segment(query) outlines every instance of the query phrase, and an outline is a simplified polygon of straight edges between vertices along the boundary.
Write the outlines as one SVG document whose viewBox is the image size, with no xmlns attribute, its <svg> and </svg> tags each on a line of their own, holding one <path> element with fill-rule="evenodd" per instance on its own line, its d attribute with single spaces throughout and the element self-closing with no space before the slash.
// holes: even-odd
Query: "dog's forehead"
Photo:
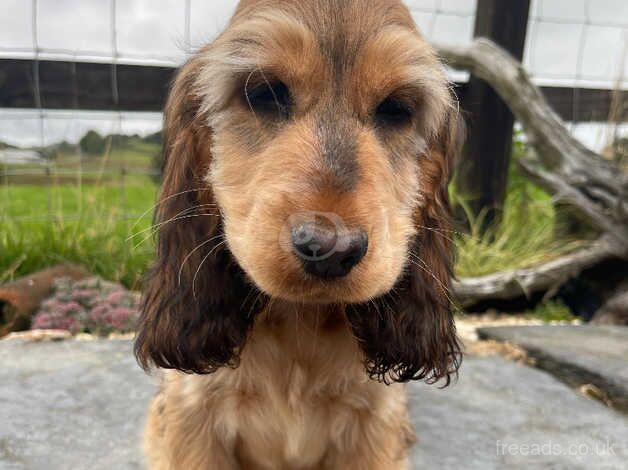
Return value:
<svg viewBox="0 0 628 470">
<path fill-rule="evenodd" d="M 332 52 L 337 49 L 342 49 L 349 53 L 351 48 L 355 48 L 386 26 L 395 25 L 415 30 L 415 24 L 407 7 L 399 0 L 241 0 L 234 16 L 234 20 L 244 19 L 248 16 L 255 14 L 264 9 L 274 9 L 281 10 L 298 19 L 308 26 L 325 48 Z"/>
<path fill-rule="evenodd" d="M 376 16 L 389 15 L 391 18 L 396 16 L 398 20 L 412 23 L 411 16 L 408 9 L 401 0 L 309 0 L 305 1 L 301 0 L 240 0 L 235 14 L 236 16 L 264 8 L 296 8 L 304 13 L 321 17 L 331 18 L 337 14 L 342 14 L 346 12 L 353 12 L 361 14 L 353 19 L 356 20 L 367 15 L 371 12 Z"/>
</svg>

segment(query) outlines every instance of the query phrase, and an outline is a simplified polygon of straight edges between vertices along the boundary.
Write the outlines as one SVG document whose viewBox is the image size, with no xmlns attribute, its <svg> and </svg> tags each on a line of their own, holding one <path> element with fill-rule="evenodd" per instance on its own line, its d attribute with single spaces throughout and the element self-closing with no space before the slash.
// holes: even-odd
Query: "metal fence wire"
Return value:
<svg viewBox="0 0 628 470">
<path fill-rule="evenodd" d="M 121 64 L 177 66 L 198 46 L 215 35 L 226 21 L 237 1 L 209 2 L 202 0 L 108 0 L 107 17 L 82 18 L 98 25 L 108 24 L 108 44 L 99 50 L 88 47 L 64 47 L 42 40 L 41 30 L 51 31 L 49 13 L 56 0 L 30 0 L 30 40 L 23 38 L 16 42 L 10 37 L 0 34 L 0 59 L 28 59 L 32 61 L 33 90 L 35 109 L 0 109 L 0 141 L 35 148 L 41 150 L 61 141 L 69 141 L 75 152 L 75 166 L 63 165 L 53 159 L 46 160 L 41 166 L 19 166 L 0 162 L 0 186 L 18 185 L 21 178 L 26 181 L 36 180 L 49 195 L 49 214 L 22 215 L 25 220 L 46 221 L 54 219 L 52 187 L 61 181 L 66 184 L 79 185 L 107 180 L 109 190 L 119 192 L 120 218 L 133 219 L 140 215 L 129 205 L 127 193 L 130 176 L 154 177 L 157 171 L 151 166 L 135 167 L 122 155 L 115 166 L 87 164 L 77 140 L 90 129 L 112 135 L 155 132 L 159 130 L 161 118 L 160 113 L 128 112 L 119 107 L 120 86 L 118 70 Z M 628 89 L 628 9 L 622 0 L 615 1 L 624 14 L 609 15 L 599 11 L 599 2 L 592 0 L 532 0 L 524 62 L 538 85 L 573 87 L 573 114 L 570 124 L 571 131 L 588 145 L 600 150 L 628 132 L 628 127 L 620 121 L 626 112 L 626 103 L 621 92 Z M 94 62 L 110 64 L 110 89 L 114 111 L 92 112 L 79 110 L 77 102 L 68 110 L 46 110 L 42 104 L 40 66 L 41 60 L 60 60 L 73 62 L 76 77 L 76 62 Z M 406 0 L 419 26 L 429 39 L 442 43 L 468 43 L 472 38 L 477 5 L 475 0 Z M 170 36 L 161 43 L 171 42 L 172 46 L 163 51 L 130 47 L 128 37 L 122 41 L 120 31 L 128 29 L 129 13 L 136 8 L 149 11 L 164 28 L 155 28 L 152 34 Z M 617 90 L 618 97 L 606 122 L 601 124 L 578 123 L 579 106 L 595 107 L 597 103 L 582 103 L 581 88 Z M 70 0 L 60 14 L 71 17 L 81 5 L 98 4 L 102 12 L 104 1 Z M 25 1 L 0 0 L 21 11 L 29 10 Z M 452 79 L 466 81 L 467 75 L 452 71 Z M 4 21 L 11 21 L 12 11 L 7 7 L 1 30 Z M 68 220 L 79 215 L 66 213 Z M 5 198 L 11 193 L 4 191 Z"/>
</svg>

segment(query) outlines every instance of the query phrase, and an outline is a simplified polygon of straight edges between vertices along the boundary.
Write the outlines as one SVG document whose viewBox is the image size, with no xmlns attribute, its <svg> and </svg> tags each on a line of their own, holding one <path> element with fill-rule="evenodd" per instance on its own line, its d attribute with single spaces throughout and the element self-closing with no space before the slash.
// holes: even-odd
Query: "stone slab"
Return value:
<svg viewBox="0 0 628 470">
<path fill-rule="evenodd" d="M 412 453 L 413 469 L 431 468 L 472 470 L 545 468 L 558 469 L 625 469 L 628 461 L 628 418 L 581 396 L 546 373 L 510 362 L 498 357 L 480 358 L 468 357 L 463 365 L 459 381 L 446 390 L 422 384 L 409 385 L 411 415 L 420 441 Z M 94 470 L 142 469 L 140 437 L 147 404 L 155 389 L 155 382 L 138 368 L 132 355 L 130 342 L 118 341 L 31 343 L 0 340 L 0 469 L 23 470 L 87 469 Z M 547 455 L 541 446 L 554 446 Z"/>
<path fill-rule="evenodd" d="M 444 390 L 422 384 L 410 385 L 410 410 L 419 441 L 413 452 L 413 469 L 427 468 L 477 470 L 526 469 L 578 470 L 607 469 L 628 470 L 628 417 L 580 395 L 545 372 L 496 357 L 476 358 L 468 356 L 462 364 L 459 382 Z"/>
<path fill-rule="evenodd" d="M 560 376 L 568 382 L 573 382 L 592 383 L 607 392 L 621 407 L 628 408 L 628 327 L 614 326 L 579 326 L 575 325 L 555 326 L 540 326 L 487 327 L 478 329 L 478 333 L 481 338 L 505 341 L 518 345 L 530 353 L 537 361 L 540 367 Z"/>
</svg>

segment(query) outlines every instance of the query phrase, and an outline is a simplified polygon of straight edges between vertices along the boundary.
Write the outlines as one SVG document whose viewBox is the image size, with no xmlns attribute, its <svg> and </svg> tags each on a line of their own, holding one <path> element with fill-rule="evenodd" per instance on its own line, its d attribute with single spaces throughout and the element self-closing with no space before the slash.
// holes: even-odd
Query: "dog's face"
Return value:
<svg viewBox="0 0 628 470">
<path fill-rule="evenodd" d="M 422 193 L 433 193 L 432 166 L 427 146 L 442 128 L 451 106 L 445 73 L 430 47 L 415 32 L 411 21 L 401 9 L 383 10 L 392 2 L 310 2 L 255 2 L 242 6 L 231 27 L 203 54 L 204 63 L 196 81 L 213 136 L 212 159 L 207 176 L 223 216 L 225 235 L 229 248 L 246 273 L 268 295 L 302 302 L 363 302 L 389 292 L 409 260 L 409 244 L 416 233 L 416 220 L 426 200 Z"/>
<path fill-rule="evenodd" d="M 138 341 L 139 359 L 187 371 L 208 372 L 233 360 L 243 346 L 260 298 L 273 297 L 301 303 L 325 303 L 350 305 L 346 312 L 367 356 L 370 372 L 380 376 L 396 368 L 397 379 L 447 375 L 455 344 L 448 294 L 449 264 L 447 185 L 455 129 L 454 108 L 444 70 L 431 47 L 420 37 L 406 8 L 397 0 L 318 0 L 303 2 L 284 0 L 243 0 L 226 32 L 190 60 L 177 79 L 166 112 L 166 156 L 162 202 L 158 261 L 147 297 L 144 322 Z M 379 342 L 399 343 L 401 328 L 416 336 L 434 334 L 412 360 L 402 356 L 412 345 L 389 344 L 385 355 Z M 430 364 L 426 349 L 439 356 L 440 365 Z M 225 335 L 222 345 L 214 343 L 207 335 Z M 198 220 L 188 221 L 200 208 L 209 209 L 210 214 L 196 214 Z M 178 286 L 165 271 L 178 271 Z M 204 349 L 205 359 L 184 357 L 197 354 Z M 411 326 L 398 321 L 412 316 Z M 386 311 L 369 311 L 368 304 Z"/>
</svg>

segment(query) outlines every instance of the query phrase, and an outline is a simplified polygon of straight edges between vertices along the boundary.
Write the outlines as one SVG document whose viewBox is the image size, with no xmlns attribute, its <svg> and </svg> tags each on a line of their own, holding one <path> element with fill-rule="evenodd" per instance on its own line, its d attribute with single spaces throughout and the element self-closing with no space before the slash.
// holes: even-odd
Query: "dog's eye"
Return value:
<svg viewBox="0 0 628 470">
<path fill-rule="evenodd" d="M 375 121 L 377 125 L 386 126 L 398 126 L 410 122 L 413 114 L 411 107 L 398 99 L 392 97 L 388 97 L 378 106 L 375 112 Z"/>
<path fill-rule="evenodd" d="M 268 82 L 264 82 L 250 89 L 246 90 L 246 99 L 252 110 L 258 113 L 269 114 L 277 114 L 281 117 L 287 117 L 291 103 L 291 96 L 288 87 L 281 81 Z"/>
</svg>

